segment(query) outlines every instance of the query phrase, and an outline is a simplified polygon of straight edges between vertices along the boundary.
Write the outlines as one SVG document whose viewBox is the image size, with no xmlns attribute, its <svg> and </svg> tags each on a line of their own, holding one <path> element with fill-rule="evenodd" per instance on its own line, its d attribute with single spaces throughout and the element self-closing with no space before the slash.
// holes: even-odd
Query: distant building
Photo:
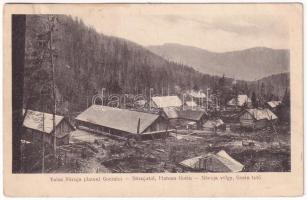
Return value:
<svg viewBox="0 0 307 200">
<path fill-rule="evenodd" d="M 250 98 L 246 95 L 238 95 L 236 100 L 236 98 L 231 99 L 227 104 L 229 106 L 234 106 L 243 107 L 245 104 L 248 108 L 249 107 L 252 105 L 252 102 Z"/>
<path fill-rule="evenodd" d="M 276 122 L 278 118 L 271 110 L 267 109 L 245 109 L 239 116 L 239 118 L 241 127 L 257 129 L 261 129 L 267 126 L 272 123 L 274 123 Z"/>
<path fill-rule="evenodd" d="M 138 100 L 134 102 L 135 106 L 143 107 L 146 106 L 147 101 L 145 100 Z"/>
<path fill-rule="evenodd" d="M 26 115 L 23 124 L 24 129 L 25 127 L 25 132 L 23 135 L 23 139 L 24 139 L 31 142 L 40 142 L 44 139 L 45 143 L 51 144 L 52 146 L 54 138 L 53 118 L 53 114 L 36 111 L 31 110 L 27 110 L 27 114 Z M 70 132 L 74 130 L 74 128 L 63 116 L 55 115 L 55 119 L 56 141 L 57 145 L 61 145 L 70 143 L 69 142 Z M 23 112 L 25 113 L 25 109 Z"/>
<path fill-rule="evenodd" d="M 280 101 L 270 101 L 266 103 L 266 107 L 270 109 L 274 112 L 275 112 L 277 108 L 282 102 Z"/>
<path fill-rule="evenodd" d="M 191 122 L 195 122 L 196 124 L 197 129 L 202 129 L 203 124 L 208 117 L 208 114 L 203 110 L 179 110 L 175 108 L 163 108 L 162 116 L 163 116 L 169 120 L 174 121 L 178 124 L 178 123 L 182 125 L 187 125 Z"/>
<path fill-rule="evenodd" d="M 197 110 L 182 110 L 178 112 L 178 119 L 180 120 L 192 122 L 195 122 L 196 124 L 197 129 L 202 129 L 203 125 L 203 123 L 207 120 L 208 116 L 208 115 L 205 111 Z"/>
<path fill-rule="evenodd" d="M 115 135 L 119 136 L 130 137 L 141 136 L 141 138 L 145 138 L 150 135 L 157 135 L 159 136 L 167 134 L 168 124 L 167 120 L 159 115 L 142 112 L 133 111 L 125 109 L 114 108 L 105 106 L 97 105 L 93 105 L 87 109 L 76 117 L 76 124 L 78 128 L 83 127 L 95 132 L 100 133 L 106 133 Z"/>
<path fill-rule="evenodd" d="M 205 99 L 207 96 L 205 93 L 200 90 L 201 91 L 198 91 L 192 90 L 188 92 L 188 95 L 193 98 L 196 99 Z"/>
<path fill-rule="evenodd" d="M 202 105 L 202 107 L 207 100 L 207 96 L 203 91 L 199 90 L 200 91 L 191 90 L 187 92 L 187 94 L 190 98 L 191 100 L 192 98 L 192 101 L 199 105 Z"/>
<path fill-rule="evenodd" d="M 151 98 L 150 106 L 156 108 L 176 107 L 182 107 L 183 105 L 182 101 L 181 100 L 178 96 L 156 96 Z"/>
<path fill-rule="evenodd" d="M 203 125 L 203 129 L 204 128 L 211 131 L 224 130 L 226 130 L 226 125 L 221 119 L 217 119 L 215 120 L 210 120 L 206 121 Z"/>
<path fill-rule="evenodd" d="M 167 108 L 162 108 L 161 112 L 161 116 L 164 116 L 162 117 L 169 119 L 167 120 L 178 119 L 179 115 L 179 109 L 178 109 L 174 107 L 165 107 Z"/>
<path fill-rule="evenodd" d="M 195 101 L 186 101 L 185 104 L 186 106 L 191 107 L 197 107 L 198 106 Z"/>
<path fill-rule="evenodd" d="M 230 156 L 223 150 L 222 150 L 215 154 L 211 153 L 209 153 L 203 156 L 194 157 L 194 158 L 187 159 L 179 163 L 184 169 L 194 171 L 215 172 L 239 172 L 243 170 L 244 166 L 236 160 L 234 159 Z"/>
</svg>

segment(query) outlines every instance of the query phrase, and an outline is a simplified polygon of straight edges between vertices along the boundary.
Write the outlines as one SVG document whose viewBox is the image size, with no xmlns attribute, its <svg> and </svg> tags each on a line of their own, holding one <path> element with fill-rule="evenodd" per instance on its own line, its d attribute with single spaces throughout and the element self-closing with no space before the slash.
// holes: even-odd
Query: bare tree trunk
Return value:
<svg viewBox="0 0 307 200">
<path fill-rule="evenodd" d="M 25 41 L 26 19 L 26 15 L 12 15 L 12 108 L 13 114 L 12 119 L 13 117 L 12 138 L 12 150 L 13 154 L 12 165 L 12 173 L 21 173 L 21 136 L 22 132 L 23 112 L 23 85 L 24 75 L 25 53 Z"/>
</svg>

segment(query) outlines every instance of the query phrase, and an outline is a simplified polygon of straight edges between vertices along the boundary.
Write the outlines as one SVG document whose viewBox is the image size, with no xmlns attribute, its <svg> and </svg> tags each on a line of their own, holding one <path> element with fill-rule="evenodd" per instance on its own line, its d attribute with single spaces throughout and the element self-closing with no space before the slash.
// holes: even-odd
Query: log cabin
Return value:
<svg viewBox="0 0 307 200">
<path fill-rule="evenodd" d="M 258 109 L 246 109 L 239 115 L 239 119 L 241 127 L 248 128 L 257 129 L 261 129 L 266 127 L 270 125 L 271 124 L 276 122 L 278 118 L 271 110 L 267 109 L 262 109 L 256 108 Z"/>
<path fill-rule="evenodd" d="M 56 134 L 56 141 L 57 145 L 69 144 L 70 132 L 74 130 L 74 127 L 70 123 L 70 122 L 63 117 L 59 115 L 55 115 L 55 130 L 53 124 L 53 114 L 42 112 L 31 110 L 24 111 L 23 111 L 26 115 L 23 124 L 24 132 L 21 138 L 27 141 L 35 143 L 40 143 L 43 141 L 48 144 L 53 145 L 54 137 L 54 129 Z"/>
</svg>

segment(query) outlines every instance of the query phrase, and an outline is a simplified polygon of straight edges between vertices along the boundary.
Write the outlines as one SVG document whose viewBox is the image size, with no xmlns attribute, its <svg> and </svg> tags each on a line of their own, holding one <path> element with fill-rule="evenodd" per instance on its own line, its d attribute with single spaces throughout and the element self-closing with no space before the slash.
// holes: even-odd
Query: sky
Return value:
<svg viewBox="0 0 307 200">
<path fill-rule="evenodd" d="M 204 5 L 188 5 L 184 4 L 178 5 L 119 5 L 106 5 L 94 7 L 84 7 L 83 11 L 68 11 L 68 14 L 83 20 L 85 24 L 91 26 L 101 33 L 127 39 L 144 46 L 153 45 L 161 45 L 165 43 L 176 43 L 184 45 L 193 46 L 216 52 L 224 52 L 238 50 L 255 47 L 267 47 L 277 49 L 284 49 L 289 48 L 289 24 L 291 21 L 289 18 L 289 12 L 292 8 L 286 5 L 257 5 L 253 4 L 237 5 L 218 5 L 214 4 Z"/>
</svg>

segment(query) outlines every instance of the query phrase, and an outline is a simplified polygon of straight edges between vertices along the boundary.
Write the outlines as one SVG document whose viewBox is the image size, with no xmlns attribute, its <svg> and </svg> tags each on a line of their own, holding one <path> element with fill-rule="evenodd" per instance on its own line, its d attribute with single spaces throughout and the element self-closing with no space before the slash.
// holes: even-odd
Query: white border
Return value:
<svg viewBox="0 0 307 200">
<path fill-rule="evenodd" d="M 209 1 L 199 0 L 186 1 L 180 0 L 136 0 L 132 1 L 126 0 L 105 0 L 101 1 L 97 0 L 90 0 L 86 1 L 82 0 L 2 0 L 1 3 L 1 12 L 0 21 L 1 25 L 0 42 L 1 47 L 0 60 L 1 65 L 0 76 L 1 81 L 0 82 L 0 91 L 1 95 L 0 102 L 0 127 L 3 127 L 3 66 L 3 8 L 5 3 L 279 3 L 296 2 L 300 2 L 305 6 L 302 0 L 295 1 L 283 0 L 249 0 L 248 2 L 243 0 L 232 1 L 228 0 L 213 0 Z M 8 199 L 8 197 L 4 196 L 3 191 L 3 138 L 2 134 L 0 141 L 0 166 L 1 176 L 0 174 L 1 180 L 0 187 L 2 188 L 1 199 Z M 304 145 L 304 180 L 306 179 L 306 168 L 307 170 L 306 163 L 306 145 Z M 305 94 L 307 93 L 307 81 L 304 79 L 304 103 L 307 102 Z M 304 106 L 304 119 L 306 119 L 307 111 Z M 307 24 L 306 19 L 304 14 L 304 26 L 305 28 Z M 289 199 L 304 199 L 305 193 L 304 197 L 294 198 L 286 198 Z M 223 200 L 230 199 L 238 199 L 236 198 L 218 198 Z M 306 185 L 304 181 L 304 190 L 306 193 Z M 304 135 L 307 125 L 304 124 Z M 304 69 L 304 77 L 306 77 L 307 73 Z M 277 199 L 272 197 L 273 198 L 260 198 L 263 199 Z M 304 50 L 304 58 L 306 57 L 306 51 Z M 306 33 L 304 27 L 304 36 L 305 38 Z M 239 198 L 244 200 L 249 198 Z M 305 135 L 304 142 L 306 142 L 306 137 Z M 169 199 L 176 199 L 174 198 L 166 198 Z M 304 48 L 305 49 L 305 41 L 304 43 Z M 37 199 L 43 199 L 41 198 L 34 198 Z M 119 199 L 125 199 L 123 198 L 116 198 Z M 26 199 L 32 199 L 31 197 Z M 111 199 L 110 197 L 105 199 Z M 148 199 L 154 199 L 153 197 Z M 166 199 L 165 197 L 160 199 Z M 141 199 L 146 199 L 144 198 L 138 198 Z M 54 197 L 50 199 L 55 199 Z"/>
</svg>

